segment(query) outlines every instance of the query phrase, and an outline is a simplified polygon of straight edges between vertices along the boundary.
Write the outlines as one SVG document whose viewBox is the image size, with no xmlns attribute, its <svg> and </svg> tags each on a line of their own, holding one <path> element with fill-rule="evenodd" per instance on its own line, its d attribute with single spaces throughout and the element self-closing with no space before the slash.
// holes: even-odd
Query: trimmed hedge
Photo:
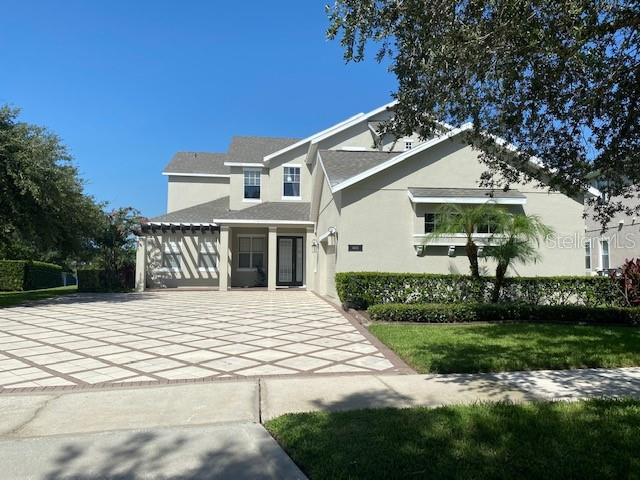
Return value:
<svg viewBox="0 0 640 480">
<path fill-rule="evenodd" d="M 368 313 L 373 321 L 405 322 L 442 323 L 493 321 L 531 321 L 585 323 L 602 323 L 636 325 L 640 325 L 640 308 L 634 307 L 591 307 L 579 305 L 536 305 L 519 303 L 503 304 L 471 303 L 456 304 L 385 304 L 373 305 L 368 308 Z"/>
<path fill-rule="evenodd" d="M 489 277 L 475 279 L 467 275 L 366 272 L 342 272 L 336 274 L 336 286 L 338 294 L 343 305 L 351 308 L 364 309 L 371 305 L 390 303 L 439 303 L 488 302 L 493 288 L 494 279 Z M 623 304 L 623 300 L 619 291 L 607 277 L 568 276 L 566 277 L 515 277 L 507 279 L 501 293 L 500 302 L 519 302 L 536 305 L 566 305 L 571 304 L 589 306 L 614 306 Z"/>
<path fill-rule="evenodd" d="M 106 271 L 102 269 L 80 269 L 77 271 L 78 287 L 78 291 L 85 292 L 98 292 L 127 291 L 133 289 L 135 282 L 135 271 L 134 267 L 124 267 L 115 275 L 108 275 Z"/>
<path fill-rule="evenodd" d="M 0 291 L 18 291 L 44 289 L 58 287 L 63 285 L 62 271 L 62 267 L 52 264 L 34 261 L 14 260 L 0 260 Z"/>
</svg>

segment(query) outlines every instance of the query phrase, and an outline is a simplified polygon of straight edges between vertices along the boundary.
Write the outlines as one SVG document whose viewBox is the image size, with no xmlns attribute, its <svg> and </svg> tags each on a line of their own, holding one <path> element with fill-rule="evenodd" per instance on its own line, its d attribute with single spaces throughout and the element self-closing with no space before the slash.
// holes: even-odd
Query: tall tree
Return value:
<svg viewBox="0 0 640 480">
<path fill-rule="evenodd" d="M 494 287 L 492 293 L 492 301 L 497 303 L 509 267 L 515 263 L 525 264 L 538 261 L 540 257 L 537 248 L 541 240 L 549 238 L 553 232 L 551 228 L 544 224 L 538 216 L 522 214 L 508 214 L 503 219 L 499 229 L 499 234 L 495 236 L 491 245 L 485 249 L 485 259 L 494 259 L 497 263 Z"/>
<path fill-rule="evenodd" d="M 83 184 L 65 147 L 56 135 L 41 127 L 18 121 L 19 110 L 3 105 L 0 109 L 0 258 L 16 258 L 63 262 L 71 257 L 77 257 L 86 253 L 101 219 L 101 206 L 83 192 Z"/>
<path fill-rule="evenodd" d="M 465 251 L 469 260 L 471 275 L 475 278 L 480 278 L 478 255 L 477 232 L 491 234 L 505 222 L 507 213 L 501 208 L 493 204 L 486 204 L 474 206 L 464 206 L 453 204 L 446 204 L 439 208 L 434 218 L 435 222 L 434 230 L 427 235 L 427 240 L 441 238 L 448 235 L 463 233 L 466 238 Z"/>
<path fill-rule="evenodd" d="M 142 218 L 140 212 L 131 207 L 113 209 L 111 212 L 105 212 L 103 218 L 102 224 L 95 238 L 95 242 L 98 252 L 96 263 L 109 272 L 118 272 L 122 267 L 135 265 L 136 245 L 136 240 L 135 233 L 141 222 Z"/>
<path fill-rule="evenodd" d="M 440 120 L 457 125 L 471 120 L 475 126 L 468 139 L 484 151 L 482 158 L 488 167 L 480 184 L 498 188 L 524 180 L 533 180 L 570 193 L 578 193 L 597 177 L 607 189 L 605 198 L 595 205 L 596 217 L 605 223 L 617 210 L 632 214 L 633 207 L 625 207 L 620 199 L 634 195 L 636 186 L 640 185 L 640 0 L 336 0 L 333 7 L 327 7 L 330 19 L 329 38 L 339 37 L 346 61 L 361 61 L 367 46 L 372 43 L 378 48 L 377 60 L 391 59 L 390 69 L 398 79 L 396 117 L 385 129 L 401 135 L 416 131 L 426 137 L 441 129 Z M 496 136 L 518 148 L 518 153 L 495 146 Z M 529 162 L 532 157 L 542 160 L 544 168 L 532 169 Z"/>
</svg>

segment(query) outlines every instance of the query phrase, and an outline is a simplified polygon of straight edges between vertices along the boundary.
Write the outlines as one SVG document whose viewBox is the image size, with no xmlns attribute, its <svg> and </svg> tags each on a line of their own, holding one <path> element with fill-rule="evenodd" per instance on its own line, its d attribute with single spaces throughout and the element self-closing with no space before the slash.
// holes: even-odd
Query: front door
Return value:
<svg viewBox="0 0 640 480">
<path fill-rule="evenodd" d="M 303 237 L 289 236 L 278 236 L 277 241 L 277 273 L 276 284 L 282 286 L 301 286 L 303 283 L 304 252 L 303 251 Z"/>
</svg>

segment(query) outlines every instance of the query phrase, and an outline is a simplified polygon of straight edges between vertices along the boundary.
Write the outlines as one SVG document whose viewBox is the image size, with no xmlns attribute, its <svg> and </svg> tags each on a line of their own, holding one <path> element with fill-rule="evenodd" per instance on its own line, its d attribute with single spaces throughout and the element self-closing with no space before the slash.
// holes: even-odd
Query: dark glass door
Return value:
<svg viewBox="0 0 640 480">
<path fill-rule="evenodd" d="M 277 241 L 277 269 L 276 284 L 282 286 L 301 286 L 303 282 L 304 254 L 303 247 L 303 237 L 289 236 L 278 236 Z"/>
</svg>

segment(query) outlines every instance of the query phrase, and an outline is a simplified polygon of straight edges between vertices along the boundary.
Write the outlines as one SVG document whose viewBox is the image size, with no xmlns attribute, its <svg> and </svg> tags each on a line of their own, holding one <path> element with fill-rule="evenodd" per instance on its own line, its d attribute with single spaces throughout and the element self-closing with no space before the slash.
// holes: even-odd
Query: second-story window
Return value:
<svg viewBox="0 0 640 480">
<path fill-rule="evenodd" d="M 300 167 L 285 166 L 283 169 L 283 197 L 292 198 L 300 198 Z"/>
<path fill-rule="evenodd" d="M 253 168 L 244 169 L 244 199 L 249 200 L 259 200 L 261 197 L 261 182 L 260 178 L 261 174 L 261 170 Z"/>
</svg>

